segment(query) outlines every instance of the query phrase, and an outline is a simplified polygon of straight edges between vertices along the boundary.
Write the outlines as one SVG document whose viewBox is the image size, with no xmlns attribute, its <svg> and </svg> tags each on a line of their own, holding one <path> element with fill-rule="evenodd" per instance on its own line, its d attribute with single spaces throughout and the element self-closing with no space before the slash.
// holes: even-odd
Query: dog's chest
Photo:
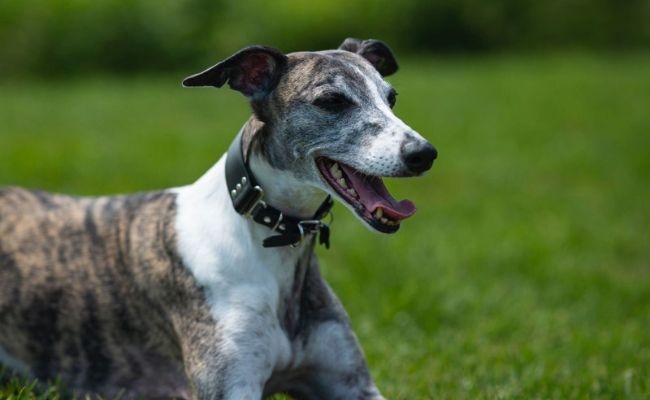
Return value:
<svg viewBox="0 0 650 400">
<path fill-rule="evenodd" d="M 297 328 L 303 279 L 312 254 L 312 244 L 306 242 L 299 247 L 263 248 L 260 243 L 269 233 L 266 229 L 243 217 L 235 212 L 223 187 L 223 159 L 194 185 L 179 189 L 177 201 L 178 211 L 176 224 L 178 251 L 183 263 L 192 274 L 204 292 L 205 300 L 213 318 L 225 335 L 239 335 L 237 327 L 254 325 L 251 330 L 261 332 L 272 344 L 268 356 L 272 364 L 279 368 L 285 367 L 295 355 L 292 342 Z"/>
</svg>

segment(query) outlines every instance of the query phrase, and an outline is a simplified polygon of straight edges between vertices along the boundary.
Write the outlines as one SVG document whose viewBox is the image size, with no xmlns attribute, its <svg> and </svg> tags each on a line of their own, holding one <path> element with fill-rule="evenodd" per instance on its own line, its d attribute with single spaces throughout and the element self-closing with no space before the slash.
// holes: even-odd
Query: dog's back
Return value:
<svg viewBox="0 0 650 400">
<path fill-rule="evenodd" d="M 331 204 L 328 195 L 340 201 L 373 231 L 395 233 L 402 221 L 416 213 L 412 201 L 393 199 L 381 178 L 419 176 L 430 168 L 437 154 L 432 145 L 392 113 L 397 91 L 383 79 L 399 68 L 390 49 L 382 41 L 350 39 L 334 50 L 285 54 L 265 46 L 249 46 L 207 69 L 182 81 L 185 86 L 221 87 L 226 84 L 248 97 L 254 113 L 223 157 L 194 184 L 170 191 L 129 196 L 79 199 L 9 188 L 0 195 L 0 362 L 40 378 L 61 376 L 64 386 L 75 388 L 78 393 L 97 393 L 111 399 L 121 388 L 129 396 L 210 399 L 259 399 L 275 393 L 287 393 L 296 398 L 383 400 L 371 377 L 362 352 L 343 307 L 320 274 L 313 248 L 318 240 L 327 245 L 329 229 L 322 220 Z"/>
<path fill-rule="evenodd" d="M 114 197 L 78 198 L 16 188 L 0 189 L 0 364 L 37 378 L 49 378 L 60 375 L 64 383 L 81 391 L 97 391 L 110 395 L 114 394 L 112 388 L 131 386 L 135 392 L 151 394 L 159 389 L 149 383 L 158 382 L 162 394 L 167 394 L 184 385 L 178 346 L 173 337 L 170 319 L 160 307 L 160 299 L 152 299 L 151 285 L 146 293 L 141 289 L 141 282 L 157 282 L 162 286 L 169 278 L 168 268 L 174 255 L 163 250 L 172 247 L 174 238 L 168 236 L 174 213 L 174 195 L 164 192 Z M 161 250 L 153 253 L 147 245 L 155 241 L 170 241 L 154 247 Z M 126 268 L 131 264 L 139 265 L 138 269 Z"/>
</svg>

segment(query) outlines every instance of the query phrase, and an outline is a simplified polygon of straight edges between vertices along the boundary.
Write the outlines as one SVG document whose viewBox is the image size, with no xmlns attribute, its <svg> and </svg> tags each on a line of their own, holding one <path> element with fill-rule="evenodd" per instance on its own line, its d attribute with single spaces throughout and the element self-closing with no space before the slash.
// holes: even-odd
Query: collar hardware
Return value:
<svg viewBox="0 0 650 400">
<path fill-rule="evenodd" d="M 228 189 L 234 209 L 241 215 L 269 228 L 277 234 L 264 239 L 263 247 L 297 246 L 309 235 L 318 234 L 320 243 L 329 248 L 329 226 L 321 221 L 329 214 L 334 202 L 329 195 L 311 219 L 304 220 L 284 214 L 264 201 L 265 192 L 257 182 L 248 165 L 244 160 L 241 144 L 243 128 L 232 142 L 228 151 L 225 172 Z"/>
</svg>

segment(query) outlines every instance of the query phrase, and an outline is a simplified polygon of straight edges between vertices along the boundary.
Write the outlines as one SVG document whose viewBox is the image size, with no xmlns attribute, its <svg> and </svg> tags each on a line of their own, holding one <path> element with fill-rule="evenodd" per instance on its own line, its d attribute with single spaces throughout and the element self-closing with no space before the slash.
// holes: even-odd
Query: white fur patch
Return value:
<svg viewBox="0 0 650 400">
<path fill-rule="evenodd" d="M 276 208 L 295 217 L 307 219 L 311 219 L 319 207 L 325 199 L 327 195 L 322 187 L 308 186 L 305 181 L 299 179 L 290 172 L 273 169 L 266 161 L 259 157 L 252 157 L 250 162 L 251 166 L 255 171 L 255 175 L 260 182 L 273 182 L 273 185 L 264 185 L 265 195 L 265 199 Z"/>
<path fill-rule="evenodd" d="M 265 356 L 258 361 L 264 365 L 251 366 L 244 363 L 235 367 L 253 379 L 266 380 L 273 369 L 287 367 L 291 358 L 291 346 L 279 323 L 282 299 L 291 291 L 295 267 L 302 247 L 265 248 L 261 246 L 262 240 L 271 234 L 270 230 L 236 213 L 232 205 L 226 185 L 225 172 L 225 155 L 208 172 L 192 185 L 176 189 L 177 196 L 177 218 L 176 223 L 179 251 L 184 263 L 198 281 L 206 290 L 211 311 L 221 330 L 228 338 L 222 351 L 245 358 L 245 352 L 261 351 Z M 264 341 L 251 337 L 251 332 L 265 332 Z"/>
</svg>

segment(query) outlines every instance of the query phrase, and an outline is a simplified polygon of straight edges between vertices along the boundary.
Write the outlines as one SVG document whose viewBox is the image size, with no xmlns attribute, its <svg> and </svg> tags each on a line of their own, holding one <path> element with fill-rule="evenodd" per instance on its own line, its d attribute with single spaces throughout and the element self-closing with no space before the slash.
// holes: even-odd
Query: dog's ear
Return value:
<svg viewBox="0 0 650 400">
<path fill-rule="evenodd" d="M 339 47 L 340 50 L 346 50 L 360 55 L 370 62 L 382 76 L 390 76 L 398 70 L 398 65 L 392 51 L 384 42 L 372 39 L 364 40 L 363 41 L 353 38 L 347 38 Z"/>
<path fill-rule="evenodd" d="M 197 74 L 190 76 L 183 80 L 183 86 L 188 87 L 205 86 L 222 87 L 227 81 L 231 88 L 240 92 L 252 99 L 258 99 L 262 98 L 272 91 L 278 83 L 279 79 L 286 69 L 287 57 L 278 50 L 263 46 L 251 46 L 241 50 L 225 60 Z"/>
</svg>

